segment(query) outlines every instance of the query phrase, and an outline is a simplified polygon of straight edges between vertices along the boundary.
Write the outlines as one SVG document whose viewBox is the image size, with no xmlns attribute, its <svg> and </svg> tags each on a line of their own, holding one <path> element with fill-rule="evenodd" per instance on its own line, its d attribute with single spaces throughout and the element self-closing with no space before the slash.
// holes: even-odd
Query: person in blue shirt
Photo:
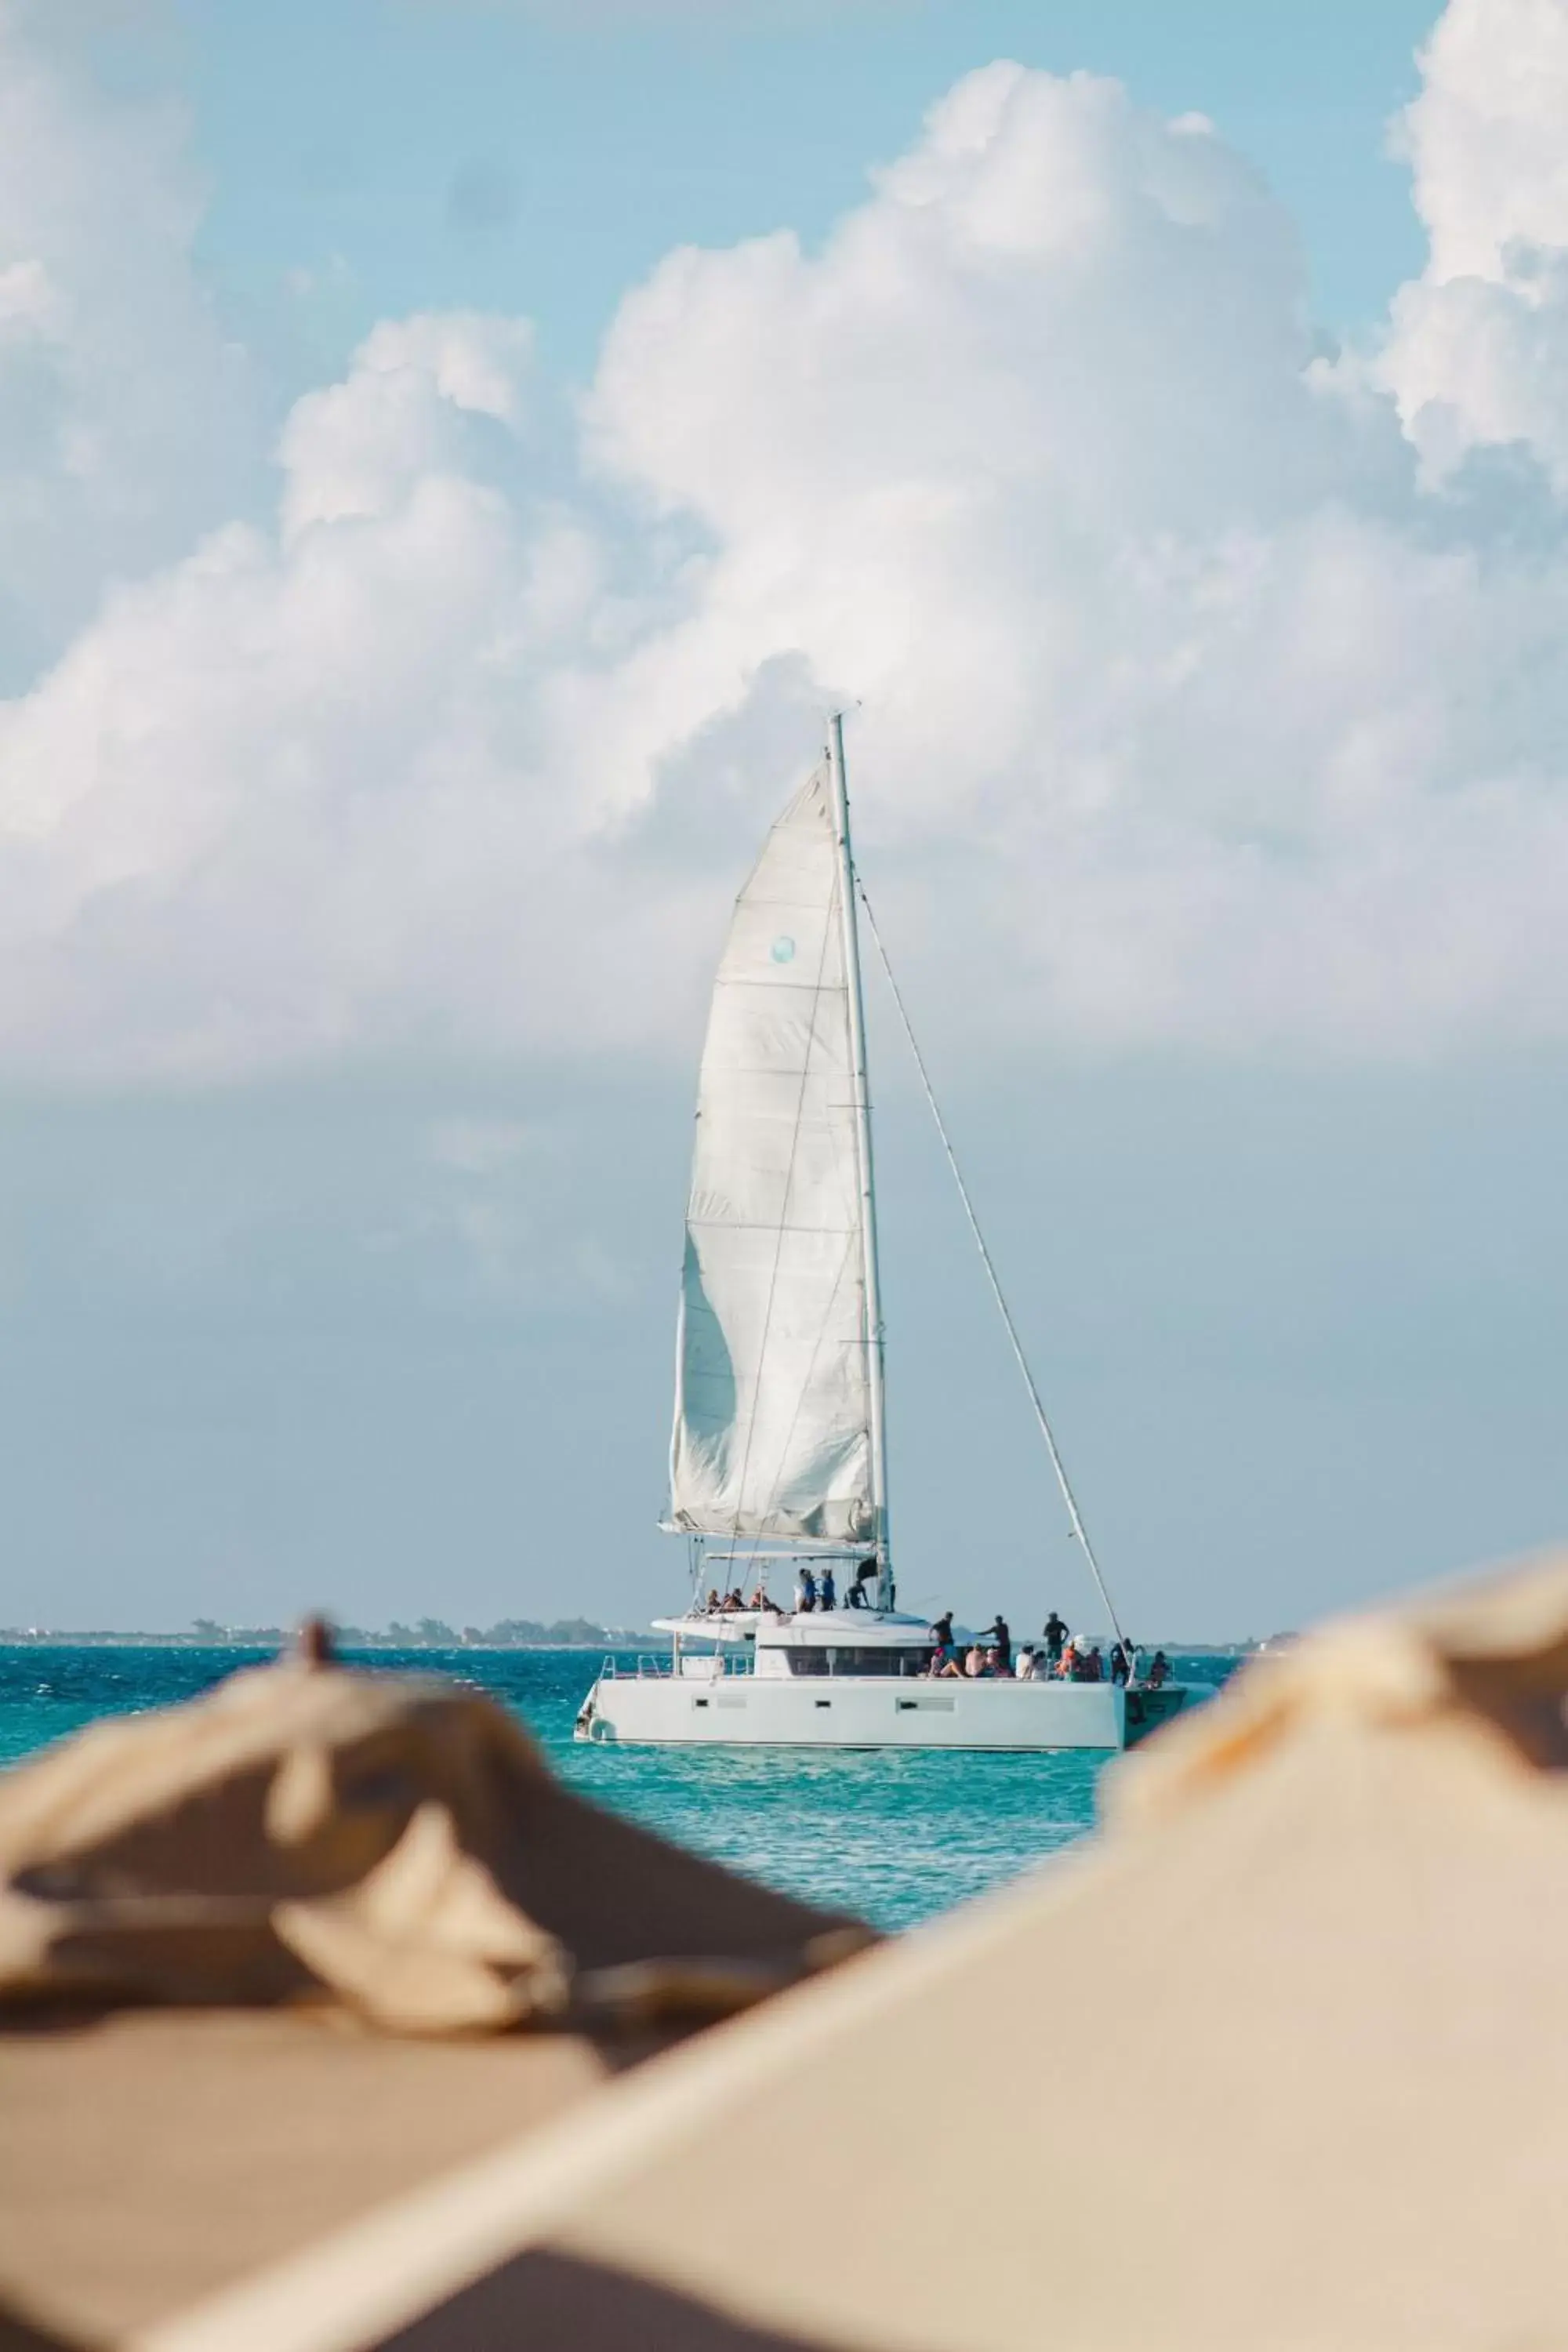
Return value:
<svg viewBox="0 0 1568 2352">
<path fill-rule="evenodd" d="M 819 1607 L 825 1611 L 836 1610 L 837 1605 L 836 1580 L 831 1564 L 826 1564 L 822 1570 L 819 1582 Z"/>
</svg>

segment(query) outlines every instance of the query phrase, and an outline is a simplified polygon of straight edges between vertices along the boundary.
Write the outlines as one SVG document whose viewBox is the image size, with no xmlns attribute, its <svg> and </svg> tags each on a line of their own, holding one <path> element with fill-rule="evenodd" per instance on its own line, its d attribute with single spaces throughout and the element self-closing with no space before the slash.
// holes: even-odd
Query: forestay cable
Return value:
<svg viewBox="0 0 1568 2352">
<path fill-rule="evenodd" d="M 1071 1534 L 1077 1538 L 1131 1669 L 1132 1657 L 1080 1513 L 1042 1400 L 980 1226 L 863 883 L 856 877 L 858 893 L 919 1077 L 997 1307 L 1033 1408 L 1067 1512 Z"/>
</svg>

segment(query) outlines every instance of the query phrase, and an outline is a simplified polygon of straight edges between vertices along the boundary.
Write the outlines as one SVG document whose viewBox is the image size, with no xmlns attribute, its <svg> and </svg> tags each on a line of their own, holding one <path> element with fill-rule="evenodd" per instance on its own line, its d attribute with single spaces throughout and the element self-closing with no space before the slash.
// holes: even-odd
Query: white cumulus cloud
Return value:
<svg viewBox="0 0 1568 2352">
<path fill-rule="evenodd" d="M 0 691 L 18 684 L 90 616 L 108 577 L 132 575 L 187 548 L 195 531 L 230 512 L 253 465 L 251 391 L 243 357 L 229 347 L 200 289 L 190 258 L 203 203 L 185 153 L 185 122 L 174 109 L 110 99 L 72 72 L 51 11 L 0 0 Z"/>
<path fill-rule="evenodd" d="M 289 537 L 311 523 L 384 514 L 420 477 L 463 470 L 460 419 L 478 415 L 513 428 L 522 414 L 521 379 L 530 354 L 531 336 L 522 321 L 472 314 L 428 315 L 379 324 L 357 352 L 353 372 L 344 381 L 300 398 L 289 418 L 279 453 L 289 483 L 282 520 Z"/>
<path fill-rule="evenodd" d="M 1398 128 L 1413 167 L 1415 200 L 1430 238 L 1430 258 L 1420 279 L 1399 291 L 1383 369 L 1408 431 L 1436 475 L 1450 472 L 1474 448 L 1519 443 L 1541 460 L 1559 493 L 1568 488 L 1568 10 L 1560 0 L 1451 0 L 1422 53 L 1423 87 Z"/>
<path fill-rule="evenodd" d="M 967 1033 L 1379 1054 L 1568 1034 L 1565 532 L 1538 483 L 1527 531 L 1510 480 L 1452 496 L 1436 485 L 1479 442 L 1525 439 L 1546 467 L 1568 461 L 1568 395 L 1532 344 L 1526 367 L 1433 308 L 1478 287 L 1537 319 L 1551 310 L 1563 85 L 1533 72 L 1563 14 L 1515 0 L 1451 0 L 1406 129 L 1434 259 L 1368 365 L 1324 363 L 1292 226 L 1258 175 L 1197 116 L 1162 121 L 1113 83 L 994 64 L 963 79 L 817 252 L 784 231 L 726 250 L 676 252 L 623 303 L 568 453 L 531 424 L 543 394 L 522 321 L 435 310 L 378 326 L 338 382 L 299 401 L 279 441 L 276 515 L 195 533 L 173 560 L 110 566 L 83 521 L 79 562 L 121 575 L 47 667 L 0 709 L 0 1053 L 10 1067 L 224 1075 L 348 1054 L 549 1052 L 660 1045 L 698 1002 L 728 896 L 834 699 L 848 698 L 863 858 L 925 995 Z M 0 246 L 0 352 L 66 331 L 90 278 L 88 235 Z M 179 204 L 138 232 L 142 278 L 180 287 L 192 398 L 217 398 Z M 1510 56 L 1528 87 L 1529 139 L 1507 133 Z M 1473 383 L 1487 365 L 1516 405 L 1490 419 Z M 55 477 L 0 427 L 0 466 Z M 179 183 L 162 121 L 151 149 Z"/>
</svg>

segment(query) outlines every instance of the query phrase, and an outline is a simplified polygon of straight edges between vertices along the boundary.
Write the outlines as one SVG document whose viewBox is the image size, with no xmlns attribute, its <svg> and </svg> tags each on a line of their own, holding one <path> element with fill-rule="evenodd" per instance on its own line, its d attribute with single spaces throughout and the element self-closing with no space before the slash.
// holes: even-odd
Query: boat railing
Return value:
<svg viewBox="0 0 1568 2352">
<path fill-rule="evenodd" d="M 728 1652 L 717 1647 L 710 1655 L 688 1656 L 683 1662 L 681 1671 L 685 1678 L 715 1682 L 721 1679 L 748 1675 L 754 1670 L 745 1653 Z"/>
<path fill-rule="evenodd" d="M 655 1654 L 638 1654 L 634 1669 L 637 1679 L 713 1679 L 747 1675 L 752 1670 L 744 1657 L 729 1657 L 720 1652 L 711 1657 L 687 1661 L 687 1674 L 679 1676 L 668 1658 Z M 693 1675 L 690 1670 L 693 1666 L 701 1668 L 704 1672 Z M 607 1665 L 605 1671 L 613 1675 L 615 1667 Z"/>
<path fill-rule="evenodd" d="M 633 1677 L 637 1679 L 674 1679 L 677 1672 L 668 1659 L 658 1654 L 637 1654 L 634 1666 L 628 1668 L 615 1654 L 605 1654 L 600 1670 L 600 1680 L 607 1680 Z M 711 1658 L 699 1661 L 707 1670 L 710 1678 L 716 1680 L 727 1676 L 749 1675 L 752 1670 L 750 1660 L 743 1654 L 729 1654 L 718 1650 Z"/>
</svg>

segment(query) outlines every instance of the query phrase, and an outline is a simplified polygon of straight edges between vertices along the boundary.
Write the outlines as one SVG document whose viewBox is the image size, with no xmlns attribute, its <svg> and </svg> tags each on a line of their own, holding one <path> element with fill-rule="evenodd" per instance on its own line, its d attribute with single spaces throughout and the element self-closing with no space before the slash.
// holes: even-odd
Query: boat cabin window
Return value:
<svg viewBox="0 0 1568 2352">
<path fill-rule="evenodd" d="M 793 1675 L 825 1675 L 830 1674 L 888 1676 L 923 1675 L 929 1666 L 932 1652 L 929 1645 L 919 1648 L 862 1647 L 816 1645 L 784 1649 Z"/>
</svg>

